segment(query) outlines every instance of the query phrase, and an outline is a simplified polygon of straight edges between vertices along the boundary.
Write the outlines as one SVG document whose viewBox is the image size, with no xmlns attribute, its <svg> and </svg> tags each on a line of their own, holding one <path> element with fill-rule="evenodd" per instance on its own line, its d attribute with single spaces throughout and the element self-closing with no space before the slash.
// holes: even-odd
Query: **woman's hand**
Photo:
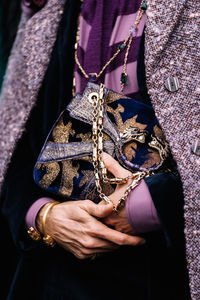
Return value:
<svg viewBox="0 0 200 300">
<path fill-rule="evenodd" d="M 104 223 L 123 233 L 134 235 L 135 233 L 128 221 L 126 213 L 126 210 L 125 205 L 118 213 L 114 212 L 113 212 L 108 216 L 103 219 Z M 113 158 L 108 154 L 104 152 L 101 158 L 105 165 L 108 171 L 114 175 L 114 177 L 124 178 L 132 174 L 131 173 L 131 172 L 125 169 Z M 123 197 L 125 192 L 127 188 L 130 184 L 131 183 L 131 179 L 125 184 L 117 185 L 117 186 L 113 194 L 112 193 L 109 197 L 115 204 Z M 101 204 L 103 203 L 102 201 Z"/>
<path fill-rule="evenodd" d="M 92 257 L 94 254 L 112 251 L 123 245 L 130 245 L 135 246 L 143 244 L 145 242 L 142 238 L 125 234 L 110 228 L 97 219 L 106 219 L 112 212 L 113 206 L 112 204 L 102 205 L 98 205 L 89 200 L 84 200 L 82 201 L 72 201 L 64 202 L 54 206 L 49 212 L 46 219 L 46 232 L 55 239 L 58 244 L 75 255 L 78 259 L 84 259 Z M 37 221 L 37 226 L 40 231 L 42 230 L 42 219 L 46 206 L 46 204 L 38 214 Z"/>
</svg>

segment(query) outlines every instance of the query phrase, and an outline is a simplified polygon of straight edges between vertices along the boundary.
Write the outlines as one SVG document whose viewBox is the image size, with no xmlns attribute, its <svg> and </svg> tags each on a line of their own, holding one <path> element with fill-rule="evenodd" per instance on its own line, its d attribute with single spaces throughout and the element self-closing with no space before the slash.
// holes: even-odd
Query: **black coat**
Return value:
<svg viewBox="0 0 200 300">
<path fill-rule="evenodd" d="M 89 260 L 81 261 L 77 259 L 71 254 L 57 246 L 53 249 L 46 247 L 42 242 L 37 244 L 30 239 L 26 232 L 25 223 L 25 216 L 28 209 L 35 200 L 44 196 L 51 196 L 37 186 L 34 182 L 32 173 L 34 165 L 47 135 L 52 125 L 71 98 L 72 77 L 74 65 L 74 52 L 73 48 L 76 32 L 76 22 L 79 10 L 79 4 L 75 1 L 67 1 L 64 14 L 59 29 L 49 66 L 39 93 L 37 102 L 26 125 L 26 129 L 14 153 L 5 181 L 2 200 L 2 213 L 8 221 L 12 236 L 19 253 L 19 261 L 11 289 L 7 299 L 52 299 L 57 300 L 66 299 L 95 300 L 99 299 L 112 300 L 128 299 L 141 300 L 158 300 L 189 299 L 189 290 L 185 258 L 183 208 L 183 198 L 181 180 L 173 174 L 158 174 L 146 179 L 152 197 L 159 216 L 163 225 L 163 231 L 159 232 L 146 234 L 147 244 L 136 248 L 130 247 L 124 247 L 115 252 L 103 255 L 93 261 Z M 144 50 L 144 35 L 143 37 L 138 58 L 138 78 L 140 90 L 145 103 L 150 104 L 145 81 Z"/>
</svg>

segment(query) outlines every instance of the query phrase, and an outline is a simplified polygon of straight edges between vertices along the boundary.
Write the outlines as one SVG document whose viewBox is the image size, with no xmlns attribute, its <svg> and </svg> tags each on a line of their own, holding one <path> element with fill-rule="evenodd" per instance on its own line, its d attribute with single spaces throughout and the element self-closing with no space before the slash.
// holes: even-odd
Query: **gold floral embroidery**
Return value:
<svg viewBox="0 0 200 300">
<path fill-rule="evenodd" d="M 137 143 L 135 142 L 130 141 L 132 142 L 126 143 L 123 147 L 123 152 L 129 161 L 132 161 L 135 156 L 137 147 Z"/>
<path fill-rule="evenodd" d="M 41 165 L 41 169 L 46 171 L 45 175 L 43 177 L 40 181 L 39 184 L 45 188 L 48 188 L 51 184 L 57 177 L 60 171 L 60 168 L 59 163 L 55 162 L 51 162 L 53 163 L 46 163 Z"/>
<path fill-rule="evenodd" d="M 92 135 L 91 132 L 89 132 L 84 134 L 82 133 L 78 134 L 77 133 L 76 138 L 80 138 L 82 142 L 91 142 L 92 141 L 92 137 L 91 139 Z"/>
<path fill-rule="evenodd" d="M 59 191 L 62 195 L 70 197 L 71 194 L 73 190 L 73 181 L 74 177 L 78 178 L 79 174 L 78 172 L 79 166 L 79 165 L 75 167 L 76 166 L 72 166 L 72 160 L 67 160 L 69 161 L 63 161 L 62 164 L 62 174 L 60 187 Z"/>
<path fill-rule="evenodd" d="M 53 128 L 52 136 L 54 140 L 55 143 L 67 143 L 69 140 L 69 135 L 73 135 L 72 136 L 76 133 L 75 132 L 72 128 L 72 122 L 68 122 L 65 126 L 63 122 L 63 117 L 61 117 L 58 123 L 54 129 Z"/>
<path fill-rule="evenodd" d="M 137 127 L 142 130 L 144 130 L 145 129 L 147 125 L 146 124 L 138 123 L 136 120 L 138 116 L 138 115 L 133 116 L 132 118 L 128 119 L 123 123 L 123 121 L 121 115 L 124 111 L 124 107 L 122 105 L 118 104 L 117 108 L 115 109 L 109 106 L 107 106 L 107 111 L 111 113 L 114 116 L 117 128 L 120 133 L 127 129 L 127 128 L 132 126 L 133 127 Z"/>
<path fill-rule="evenodd" d="M 80 186 L 81 188 L 84 184 L 88 184 L 92 177 L 94 173 L 92 170 L 84 170 L 82 171 L 83 175 L 83 176 L 80 182 Z"/>
<path fill-rule="evenodd" d="M 115 91 L 109 91 L 106 101 L 106 103 L 111 103 L 116 101 L 117 100 L 121 99 L 123 97 L 123 100 L 124 99 L 128 99 L 128 97 L 123 95 L 122 97 L 122 95 L 114 92 Z"/>
<path fill-rule="evenodd" d="M 164 139 L 164 135 L 162 129 L 161 131 L 161 127 L 160 129 L 156 124 L 153 129 L 154 131 L 155 136 L 161 140 L 163 140 Z"/>
<path fill-rule="evenodd" d="M 94 173 L 93 174 L 93 170 L 83 170 L 80 172 L 84 175 L 83 176 L 80 182 L 79 186 L 82 187 L 84 184 L 89 183 L 89 182 L 91 179 Z M 84 156 L 86 157 L 81 157 L 81 160 L 84 160 L 91 163 L 92 165 L 92 157 L 90 156 Z"/>
<path fill-rule="evenodd" d="M 146 155 L 146 159 L 143 165 L 141 166 L 145 168 L 150 168 L 152 165 L 156 163 L 157 166 L 159 164 L 161 160 L 159 154 L 156 150 L 150 150 L 149 148 L 149 153 Z"/>
</svg>

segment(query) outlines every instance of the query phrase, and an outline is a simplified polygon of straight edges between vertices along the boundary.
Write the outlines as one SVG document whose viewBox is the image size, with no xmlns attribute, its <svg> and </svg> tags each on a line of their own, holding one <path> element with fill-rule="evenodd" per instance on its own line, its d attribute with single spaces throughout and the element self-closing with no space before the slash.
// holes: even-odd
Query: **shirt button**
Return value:
<svg viewBox="0 0 200 300">
<path fill-rule="evenodd" d="M 200 156 L 200 139 L 197 139 L 191 147 L 191 151 L 195 154 L 199 156 Z"/>
<path fill-rule="evenodd" d="M 172 92 L 176 92 L 178 90 L 180 86 L 179 82 L 178 77 L 174 76 L 169 76 L 165 82 L 165 86 L 168 91 Z"/>
</svg>

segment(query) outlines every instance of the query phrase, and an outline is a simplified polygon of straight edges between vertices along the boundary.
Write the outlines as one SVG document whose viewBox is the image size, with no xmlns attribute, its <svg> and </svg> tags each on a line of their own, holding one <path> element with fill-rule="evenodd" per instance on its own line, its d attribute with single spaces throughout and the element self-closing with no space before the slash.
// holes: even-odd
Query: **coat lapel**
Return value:
<svg viewBox="0 0 200 300">
<path fill-rule="evenodd" d="M 178 169 L 182 179 L 185 205 L 184 206 L 185 227 L 186 249 L 191 291 L 191 299 L 199 299 L 200 291 L 200 268 L 199 257 L 200 241 L 199 237 L 200 227 L 200 221 L 199 214 L 200 210 L 199 201 L 200 190 L 199 186 L 200 170 L 200 157 L 194 154 L 191 149 L 193 144 L 200 139 L 200 132 L 199 128 L 200 120 L 199 106 L 200 88 L 199 64 L 200 58 L 200 25 L 199 21 L 200 15 L 200 0 L 148 0 L 147 20 L 145 42 L 145 53 L 146 79 L 148 90 L 156 115 L 168 141 L 174 158 L 177 163 Z M 179 80 L 179 88 L 171 91 L 165 84 L 170 78 Z"/>
<path fill-rule="evenodd" d="M 19 26 L 18 33 L 10 56 L 4 81 L 1 94 L 0 111 L 0 188 L 0 192 L 8 166 L 17 143 L 23 133 L 26 122 L 32 109 L 36 102 L 38 93 L 47 69 L 51 54 L 57 35 L 58 26 L 62 16 L 64 5 L 67 0 L 49 0 L 43 9 L 27 20 L 27 18 L 23 13 L 21 22 Z"/>
<path fill-rule="evenodd" d="M 27 82 L 28 88 L 32 91 L 36 91 L 41 84 L 46 70 L 51 56 L 51 53 L 56 37 L 57 30 L 59 22 L 63 13 L 64 4 L 67 0 L 49 0 L 43 10 L 33 16 L 27 23 L 26 27 L 24 43 L 22 51 L 25 58 L 27 69 Z"/>
</svg>

